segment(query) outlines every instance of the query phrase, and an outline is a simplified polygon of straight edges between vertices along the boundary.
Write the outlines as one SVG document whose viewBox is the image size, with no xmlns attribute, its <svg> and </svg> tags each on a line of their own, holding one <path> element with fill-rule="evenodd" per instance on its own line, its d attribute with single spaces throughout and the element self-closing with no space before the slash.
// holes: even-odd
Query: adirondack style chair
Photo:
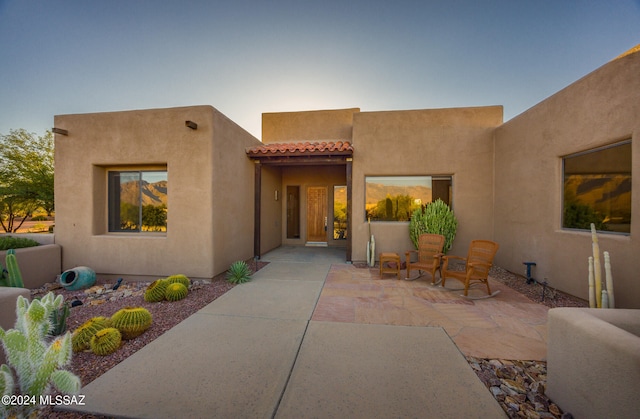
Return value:
<svg viewBox="0 0 640 419">
<path fill-rule="evenodd" d="M 411 275 L 411 270 L 418 270 L 422 277 L 422 271 L 431 273 L 432 284 L 435 284 L 436 272 L 441 266 L 441 262 L 442 252 L 445 241 L 445 237 L 437 234 L 421 234 L 418 239 L 418 249 L 405 252 L 406 260 L 406 278 L 409 279 Z M 417 262 L 411 262 L 411 254 L 417 254 Z M 442 277 L 442 272 L 440 276 Z"/>
<path fill-rule="evenodd" d="M 488 281 L 488 275 L 496 253 L 499 247 L 498 243 L 486 240 L 473 240 L 470 245 L 466 259 L 458 256 L 443 256 L 442 279 L 442 285 L 444 288 L 447 278 L 453 278 L 461 281 L 464 285 L 464 296 L 468 296 L 468 290 L 471 283 L 476 282 L 485 283 L 488 293 L 491 297 L 491 290 Z M 450 264 L 450 260 L 462 260 L 465 264 L 464 270 L 455 270 Z"/>
</svg>

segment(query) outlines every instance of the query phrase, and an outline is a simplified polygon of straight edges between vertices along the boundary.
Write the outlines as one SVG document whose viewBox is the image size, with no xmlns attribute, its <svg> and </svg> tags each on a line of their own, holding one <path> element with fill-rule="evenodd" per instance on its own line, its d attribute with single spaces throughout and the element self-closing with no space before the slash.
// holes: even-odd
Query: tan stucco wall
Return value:
<svg viewBox="0 0 640 419">
<path fill-rule="evenodd" d="M 493 239 L 492 217 L 493 209 L 493 129 L 502 123 L 503 112 L 501 106 L 485 107 L 356 113 L 354 117 L 353 140 L 353 205 L 352 209 L 353 261 L 366 261 L 366 244 L 370 235 L 365 214 L 365 176 L 406 175 L 452 175 L 452 205 L 459 224 L 456 237 L 449 254 L 466 255 L 468 246 L 472 239 Z M 413 248 L 409 237 L 408 222 L 372 222 L 371 229 L 376 239 L 376 251 L 402 253 Z"/>
<path fill-rule="evenodd" d="M 637 259 L 640 253 L 640 185 L 640 57 L 640 52 L 609 63 L 559 92 L 505 124 L 496 130 L 495 177 L 495 239 L 502 245 L 495 262 L 502 267 L 520 273 L 524 272 L 523 261 L 532 261 L 537 263 L 534 273 L 538 280 L 548 279 L 549 285 L 587 300 L 588 256 L 592 254 L 590 233 L 561 230 L 562 192 L 562 156 L 609 144 L 626 139 L 632 139 L 632 219 L 630 236 L 599 234 L 600 251 L 610 251 L 616 303 L 619 307 L 640 308 L 640 284 L 638 280 Z"/>
<path fill-rule="evenodd" d="M 294 112 L 262 113 L 262 143 L 268 143 L 331 140 L 347 140 L 351 138 L 354 114 L 360 111 L 357 107 L 348 109 Z"/>
<path fill-rule="evenodd" d="M 63 269 L 84 265 L 91 267 L 99 274 L 123 275 L 133 278 L 141 276 L 159 277 L 180 272 L 195 278 L 210 278 L 227 268 L 230 261 L 252 256 L 253 230 L 253 166 L 244 153 L 244 148 L 260 142 L 209 105 L 179 108 L 55 116 L 54 127 L 68 130 L 68 136 L 55 134 L 56 243 L 63 247 Z M 108 233 L 106 221 L 107 207 L 106 193 L 107 169 L 166 167 L 168 171 L 168 230 L 166 234 Z M 186 119 L 198 123 L 197 131 L 184 127 Z"/>
<path fill-rule="evenodd" d="M 220 112 L 214 111 L 213 147 L 213 180 L 211 185 L 213 196 L 212 206 L 210 215 L 213 220 L 213 239 L 214 247 L 212 256 L 214 275 L 227 270 L 231 263 L 238 260 L 245 260 L 253 256 L 254 231 L 255 164 L 246 158 L 246 148 L 259 145 L 259 141 Z"/>
<path fill-rule="evenodd" d="M 263 165 L 262 167 L 261 182 L 262 186 L 261 191 L 261 216 L 260 249 L 261 255 L 282 245 L 282 241 L 286 234 L 283 230 L 283 215 L 286 190 L 283 186 L 282 177 L 282 168 L 273 166 Z M 275 200 L 275 191 L 278 190 L 278 201 Z"/>
</svg>

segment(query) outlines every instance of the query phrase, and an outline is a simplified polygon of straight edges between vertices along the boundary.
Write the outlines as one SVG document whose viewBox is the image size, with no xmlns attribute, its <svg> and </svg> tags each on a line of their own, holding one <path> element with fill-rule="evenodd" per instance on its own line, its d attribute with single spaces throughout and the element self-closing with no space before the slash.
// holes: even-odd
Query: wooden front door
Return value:
<svg viewBox="0 0 640 419">
<path fill-rule="evenodd" d="M 307 242 L 327 242 L 327 187 L 309 187 L 307 191 Z"/>
</svg>

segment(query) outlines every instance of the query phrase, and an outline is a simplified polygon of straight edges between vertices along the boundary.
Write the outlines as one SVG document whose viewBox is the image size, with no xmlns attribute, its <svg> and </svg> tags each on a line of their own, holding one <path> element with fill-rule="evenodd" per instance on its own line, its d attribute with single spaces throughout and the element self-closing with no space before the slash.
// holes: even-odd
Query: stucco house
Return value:
<svg viewBox="0 0 640 419">
<path fill-rule="evenodd" d="M 409 211 L 439 198 L 452 205 L 460 226 L 450 254 L 464 255 L 471 239 L 493 239 L 501 244 L 495 264 L 517 273 L 524 272 L 523 262 L 536 262 L 535 277 L 565 292 L 587 299 L 587 259 L 591 252 L 591 235 L 583 223 L 593 220 L 598 223 L 600 248 L 611 253 L 617 307 L 640 308 L 640 288 L 634 256 L 640 255 L 639 188 L 631 179 L 640 175 L 640 52 L 617 58 L 505 123 L 501 106 L 374 112 L 361 112 L 359 108 L 263 114 L 262 142 L 255 138 L 212 107 L 206 106 L 55 116 L 56 242 L 63 247 L 63 269 L 88 264 L 100 274 L 150 278 L 182 273 L 195 278 L 210 278 L 227 269 L 232 261 L 260 256 L 281 245 L 344 247 L 346 261 L 364 261 L 369 231 L 375 236 L 378 251 L 403 252 L 413 247 L 408 234 Z"/>
</svg>

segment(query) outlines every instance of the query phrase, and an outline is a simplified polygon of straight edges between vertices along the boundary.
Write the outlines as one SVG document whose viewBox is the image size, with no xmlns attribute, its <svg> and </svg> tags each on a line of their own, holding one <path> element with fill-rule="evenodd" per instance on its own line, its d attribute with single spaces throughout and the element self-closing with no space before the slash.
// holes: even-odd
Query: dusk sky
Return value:
<svg viewBox="0 0 640 419">
<path fill-rule="evenodd" d="M 261 113 L 359 107 L 367 111 L 503 105 L 505 122 L 640 43 L 640 0 L 568 0 L 312 1 L 96 0 L 0 0 L 0 135 L 20 127 L 40 135 L 52 128 L 54 115 L 198 105 L 211 105 L 258 138 L 261 138 Z"/>
</svg>

